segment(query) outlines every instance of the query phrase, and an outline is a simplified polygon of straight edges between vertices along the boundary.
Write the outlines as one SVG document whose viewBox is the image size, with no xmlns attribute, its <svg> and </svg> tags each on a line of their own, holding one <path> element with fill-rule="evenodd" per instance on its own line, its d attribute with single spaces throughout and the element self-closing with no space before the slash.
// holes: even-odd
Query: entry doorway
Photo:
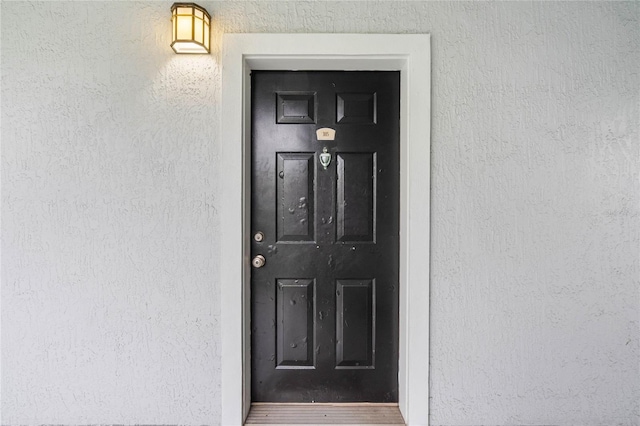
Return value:
<svg viewBox="0 0 640 426">
<path fill-rule="evenodd" d="M 399 188 L 399 158 L 400 72 L 394 71 L 253 71 L 252 76 L 251 223 L 251 318 L 252 402 L 373 402 L 386 403 L 398 401 Z"/>
<path fill-rule="evenodd" d="M 429 237 L 430 48 L 428 35 L 280 34 L 225 34 L 223 39 L 222 64 L 222 117 L 220 173 L 224 178 L 221 201 L 221 317 L 221 424 L 242 424 L 251 404 L 250 281 L 251 246 L 245 242 L 250 240 L 250 133 L 250 72 L 256 70 L 360 70 L 401 71 L 400 137 L 400 227 L 398 404 L 407 424 L 428 424 L 428 417 Z M 418 211 L 421 215 L 409 214 Z"/>
</svg>

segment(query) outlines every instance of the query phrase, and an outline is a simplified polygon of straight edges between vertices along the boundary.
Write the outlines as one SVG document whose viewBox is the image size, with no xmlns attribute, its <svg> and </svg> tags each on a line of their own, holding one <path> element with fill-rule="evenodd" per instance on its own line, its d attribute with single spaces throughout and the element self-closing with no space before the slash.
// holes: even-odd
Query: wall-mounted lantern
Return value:
<svg viewBox="0 0 640 426">
<path fill-rule="evenodd" d="M 204 8 L 194 3 L 174 3 L 171 8 L 172 14 L 172 34 L 173 34 L 171 47 L 177 53 L 201 54 L 210 53 L 210 15 Z"/>
</svg>

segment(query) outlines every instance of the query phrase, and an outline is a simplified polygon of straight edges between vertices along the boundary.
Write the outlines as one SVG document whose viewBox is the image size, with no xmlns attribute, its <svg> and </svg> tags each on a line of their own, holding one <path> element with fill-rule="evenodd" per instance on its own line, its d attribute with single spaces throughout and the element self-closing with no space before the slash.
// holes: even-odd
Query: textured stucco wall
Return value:
<svg viewBox="0 0 640 426">
<path fill-rule="evenodd" d="M 287 2 L 205 2 L 221 32 L 429 32 L 432 36 L 432 94 L 431 423 L 435 425 L 640 425 L 639 157 L 639 3 Z M 218 424 L 220 407 L 219 316 L 219 189 L 225 180 L 216 167 L 219 149 L 220 73 L 218 56 L 178 57 L 169 50 L 169 3 L 71 2 L 1 2 L 2 140 L 2 379 L 1 424 L 153 423 Z"/>
</svg>

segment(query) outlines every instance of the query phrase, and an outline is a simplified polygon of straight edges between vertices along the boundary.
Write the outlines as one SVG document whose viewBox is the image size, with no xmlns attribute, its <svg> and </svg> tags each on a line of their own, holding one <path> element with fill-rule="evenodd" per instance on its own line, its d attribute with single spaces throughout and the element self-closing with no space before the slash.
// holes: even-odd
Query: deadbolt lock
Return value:
<svg viewBox="0 0 640 426">
<path fill-rule="evenodd" d="M 264 233 L 259 231 L 260 232 L 255 233 L 254 238 L 255 241 L 258 242 L 262 242 L 264 239 Z"/>
<path fill-rule="evenodd" d="M 260 268 L 264 266 L 266 262 L 265 257 L 262 255 L 258 255 L 254 257 L 252 261 L 252 266 L 255 268 Z"/>
</svg>

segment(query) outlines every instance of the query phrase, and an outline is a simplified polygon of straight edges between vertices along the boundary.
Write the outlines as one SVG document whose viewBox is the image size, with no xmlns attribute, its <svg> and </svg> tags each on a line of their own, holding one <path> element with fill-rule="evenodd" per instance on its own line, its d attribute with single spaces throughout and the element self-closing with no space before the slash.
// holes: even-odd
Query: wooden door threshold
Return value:
<svg viewBox="0 0 640 426">
<path fill-rule="evenodd" d="M 385 425 L 390 426 L 405 425 L 404 420 L 399 410 L 397 403 L 390 404 L 386 403 L 252 403 L 245 425 L 259 426 L 264 425 L 284 425 L 288 426 L 305 425 L 329 425 L 340 426 L 344 425 L 377 426 Z"/>
</svg>

